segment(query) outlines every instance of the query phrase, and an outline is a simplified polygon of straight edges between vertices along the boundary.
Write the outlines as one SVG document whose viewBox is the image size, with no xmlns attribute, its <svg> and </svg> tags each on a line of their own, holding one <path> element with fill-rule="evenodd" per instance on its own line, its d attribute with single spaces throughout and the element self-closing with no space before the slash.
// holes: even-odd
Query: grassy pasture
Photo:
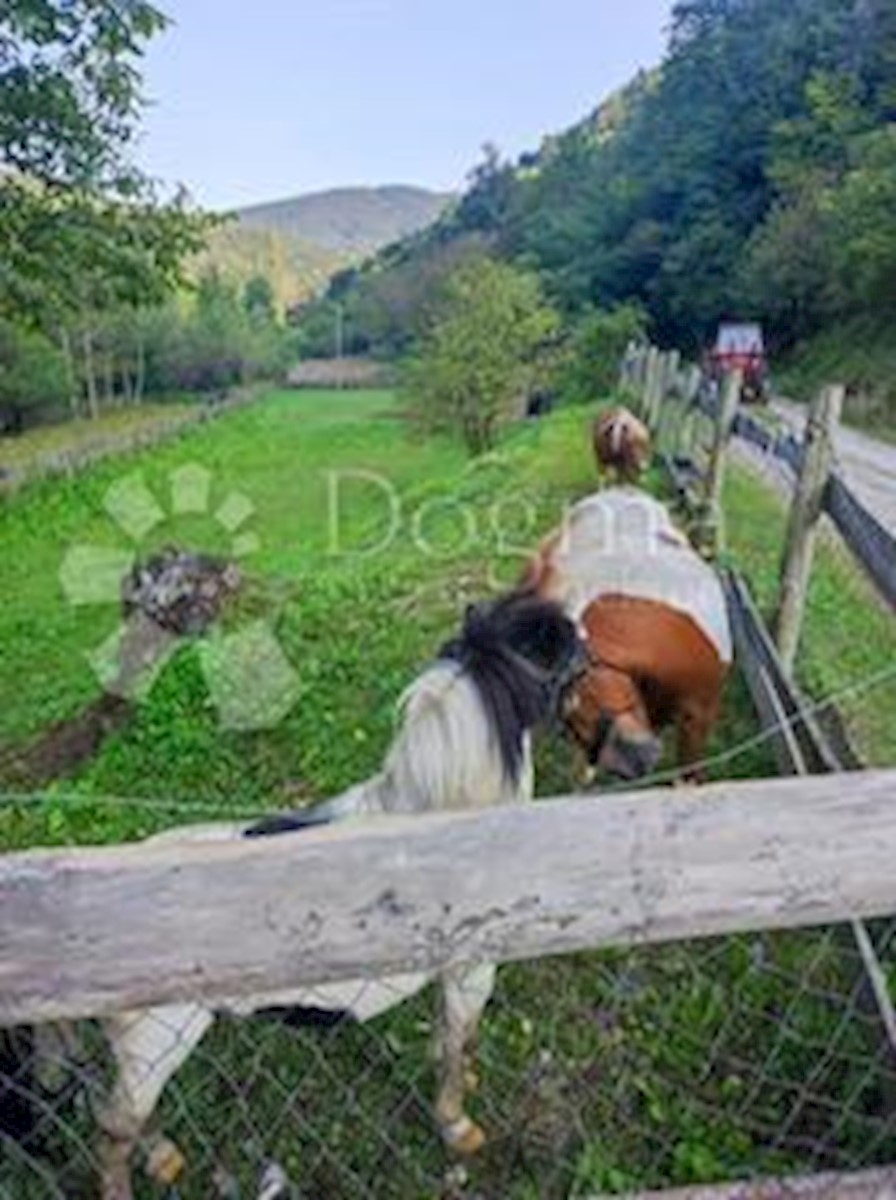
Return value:
<svg viewBox="0 0 896 1200">
<path fill-rule="evenodd" d="M 104 413 L 95 420 L 79 419 L 33 428 L 20 436 L 0 438 L 0 470 L 15 471 L 36 469 L 42 460 L 64 453 L 76 453 L 102 442 L 126 437 L 171 420 L 187 416 L 196 410 L 195 402 L 146 404 L 133 408 L 124 408 Z"/>
<path fill-rule="evenodd" d="M 138 474 L 167 511 L 175 471 L 196 463 L 212 472 L 209 513 L 163 520 L 140 541 L 139 551 L 171 541 L 226 551 L 233 538 L 213 517 L 234 490 L 250 499 L 259 546 L 244 559 L 248 585 L 226 618 L 229 628 L 263 615 L 299 676 L 299 699 L 274 729 L 242 734 L 223 729 L 208 694 L 197 646 L 185 644 L 164 670 L 131 724 L 110 739 L 89 765 L 36 800 L 9 798 L 0 815 L 4 847 L 136 838 L 168 824 L 254 813 L 335 790 L 375 769 L 390 738 L 395 698 L 455 625 L 463 605 L 517 574 L 521 549 L 557 522 L 565 503 L 595 487 L 583 409 L 517 428 L 497 452 L 471 465 L 451 442 L 413 440 L 384 394 L 282 393 L 135 458 L 98 465 L 74 480 L 33 484 L 2 510 L 3 583 L 0 736 L 15 746 L 97 697 L 98 684 L 83 656 L 115 626 L 115 605 L 73 609 L 59 585 L 59 566 L 72 544 L 128 545 L 103 505 L 111 487 Z M 459 1174 L 437 1145 L 428 1112 L 434 1073 L 427 1056 L 433 999 L 427 994 L 367 1028 L 301 1036 L 261 1022 L 221 1022 L 165 1094 L 161 1123 L 187 1152 L 191 1169 L 177 1191 L 182 1200 L 206 1200 L 221 1169 L 251 1198 L 260 1163 L 274 1158 L 291 1173 L 301 1197 L 549 1199 L 782 1170 L 864 1165 L 893 1158 L 892 1076 L 875 1031 L 851 1012 L 858 969 L 830 933 L 821 931 L 564 959 L 504 969 L 482 1030 L 483 1087 L 473 1106 L 494 1138 L 485 1156 Z M 840 564 L 823 560 L 812 599 L 806 681 L 823 689 L 872 669 L 891 647 L 858 590 L 845 616 L 830 598 L 846 594 Z M 51 1164 L 24 1163 L 11 1146 L 0 1152 L 0 1197 L 87 1196 L 90 1124 L 76 1107 L 50 1133 Z M 735 473 L 729 484 L 729 544 L 767 604 L 771 600 L 782 521 L 754 482 Z M 392 512 L 383 487 L 366 475 L 344 476 L 339 528 L 344 553 L 332 554 L 328 472 L 371 472 L 389 482 L 402 519 L 387 549 L 374 553 Z M 735 681 L 713 751 L 732 751 L 757 732 L 743 689 Z M 552 794 L 570 788 L 568 752 L 553 741 L 541 749 L 540 789 Z M 749 746 L 715 768 L 717 776 L 761 775 L 774 769 L 763 746 Z M 896 760 L 877 696 L 859 730 L 880 760 Z M 161 1195 L 141 1180 L 140 1197 Z"/>
</svg>

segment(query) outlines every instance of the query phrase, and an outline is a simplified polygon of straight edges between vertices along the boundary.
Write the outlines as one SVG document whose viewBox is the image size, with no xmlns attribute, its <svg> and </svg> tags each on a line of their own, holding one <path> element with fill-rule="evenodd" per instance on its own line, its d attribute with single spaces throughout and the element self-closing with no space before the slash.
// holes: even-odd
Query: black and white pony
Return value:
<svg viewBox="0 0 896 1200">
<path fill-rule="evenodd" d="M 193 841 L 297 834 L 302 828 L 364 815 L 474 809 L 529 800 L 534 792 L 530 734 L 555 710 L 560 693 L 585 664 L 575 628 L 558 606 L 526 593 L 516 593 L 469 610 L 459 638 L 443 647 L 438 660 L 409 687 L 400 704 L 400 728 L 378 775 L 314 809 L 274 816 L 253 826 L 215 826 L 174 830 L 153 841 Z M 197 1004 L 186 1003 L 118 1014 L 102 1021 L 114 1058 L 116 1073 L 113 1089 L 97 1118 L 101 1127 L 100 1162 L 103 1200 L 131 1200 L 131 1157 L 169 1079 L 188 1058 L 215 1019 L 213 1012 Z M 446 969 L 438 978 L 442 1000 L 435 1041 L 439 1068 L 435 1116 L 443 1140 L 460 1154 L 475 1153 L 484 1143 L 484 1133 L 463 1111 L 478 1023 L 494 987 L 494 966 Z M 368 1021 L 421 990 L 432 976 L 409 974 L 252 997 L 227 1010 L 240 1017 L 274 1008 L 292 1024 L 326 1024 L 327 1017 Z M 154 1177 L 170 1183 L 184 1165 L 178 1149 L 161 1138 L 149 1158 Z"/>
</svg>

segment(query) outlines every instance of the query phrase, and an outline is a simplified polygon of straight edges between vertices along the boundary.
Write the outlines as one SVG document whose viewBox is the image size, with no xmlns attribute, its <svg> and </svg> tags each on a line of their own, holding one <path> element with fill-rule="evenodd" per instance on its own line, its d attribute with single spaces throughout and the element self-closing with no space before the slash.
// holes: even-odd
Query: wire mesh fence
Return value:
<svg viewBox="0 0 896 1200">
<path fill-rule="evenodd" d="M 174 1200 L 308 1198 L 566 1198 L 684 1184 L 831 1170 L 853 1171 L 896 1159 L 896 1058 L 873 1005 L 862 963 L 848 930 L 837 927 L 569 957 L 503 967 L 480 1029 L 477 1091 L 469 1106 L 490 1139 L 481 1154 L 462 1163 L 441 1147 L 432 1114 L 435 1077 L 432 1049 L 436 998 L 433 987 L 366 1025 L 341 1020 L 318 1028 L 294 1028 L 272 1017 L 218 1019 L 170 1082 L 133 1158 L 134 1196 Z M 100 1196 L 97 1119 L 113 1079 L 109 1054 L 97 1023 L 6 1032 L 0 1066 L 3 1137 L 0 1195 L 21 1200 Z M 896 942 L 896 920 L 871 925 L 878 957 L 891 970 Z"/>
</svg>

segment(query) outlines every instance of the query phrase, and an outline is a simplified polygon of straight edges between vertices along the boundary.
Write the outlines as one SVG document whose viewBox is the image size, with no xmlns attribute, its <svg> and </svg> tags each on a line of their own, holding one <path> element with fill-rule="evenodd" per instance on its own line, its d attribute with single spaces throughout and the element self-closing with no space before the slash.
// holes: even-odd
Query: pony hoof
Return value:
<svg viewBox="0 0 896 1200">
<path fill-rule="evenodd" d="M 183 1173 L 186 1167 L 186 1160 L 179 1148 L 169 1139 L 163 1137 L 155 1141 L 148 1153 L 146 1161 L 146 1172 L 156 1183 L 168 1187 L 173 1186 Z"/>
<path fill-rule="evenodd" d="M 469 1118 L 463 1117 L 452 1125 L 443 1128 L 442 1133 L 446 1144 L 452 1152 L 462 1157 L 472 1157 L 481 1151 L 485 1145 L 487 1140 L 485 1133 L 478 1125 Z"/>
</svg>

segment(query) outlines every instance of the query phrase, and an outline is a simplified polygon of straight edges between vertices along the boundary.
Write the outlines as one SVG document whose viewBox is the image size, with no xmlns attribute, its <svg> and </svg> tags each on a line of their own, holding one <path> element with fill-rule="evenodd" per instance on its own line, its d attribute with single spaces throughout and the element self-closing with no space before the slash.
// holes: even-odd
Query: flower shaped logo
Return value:
<svg viewBox="0 0 896 1200">
<path fill-rule="evenodd" d="M 239 587 L 240 573 L 237 562 L 261 548 L 258 536 L 248 528 L 256 510 L 244 494 L 231 491 L 217 508 L 212 508 L 212 473 L 199 464 L 188 464 L 169 475 L 170 506 L 167 512 L 138 472 L 114 483 L 103 496 L 103 508 L 132 545 L 126 549 L 94 544 L 77 544 L 68 549 L 58 575 L 67 601 L 76 606 L 117 604 L 124 613 L 116 632 L 87 655 L 91 667 L 106 691 L 134 702 L 145 698 L 165 664 L 184 641 L 203 633 L 198 646 L 201 669 L 221 727 L 236 730 L 255 730 L 274 727 L 285 717 L 298 698 L 298 678 L 268 622 L 256 619 L 226 633 L 213 624 L 223 601 Z M 138 546 L 167 519 L 192 515 L 210 516 L 231 541 L 227 561 L 169 549 L 142 565 L 138 560 Z"/>
</svg>

